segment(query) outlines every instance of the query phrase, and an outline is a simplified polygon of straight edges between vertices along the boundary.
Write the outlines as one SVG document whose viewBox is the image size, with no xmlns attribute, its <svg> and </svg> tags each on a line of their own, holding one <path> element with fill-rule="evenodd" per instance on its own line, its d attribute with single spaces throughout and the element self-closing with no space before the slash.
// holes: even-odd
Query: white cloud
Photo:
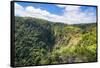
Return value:
<svg viewBox="0 0 100 68">
<path fill-rule="evenodd" d="M 61 8 L 65 8 L 67 6 L 65 5 L 55 5 Z"/>
<path fill-rule="evenodd" d="M 16 16 L 23 16 L 23 17 L 35 17 L 35 18 L 42 18 L 42 19 L 45 19 L 49 21 L 54 21 L 54 22 L 62 22 L 62 20 L 63 19 L 62 16 L 58 16 L 59 15 L 51 14 L 51 13 L 45 10 L 39 9 L 39 8 L 35 8 L 31 6 L 23 7 L 21 6 L 21 9 L 20 6 L 18 4 L 15 4 L 15 14 Z M 17 8 L 19 8 L 18 10 Z M 62 18 L 62 19 L 61 18 Z"/>
<path fill-rule="evenodd" d="M 15 9 L 20 10 L 18 9 L 23 9 L 23 7 L 16 3 L 15 4 Z"/>
<path fill-rule="evenodd" d="M 65 6 L 67 5 L 63 6 L 65 5 L 60 6 L 62 5 L 56 5 L 61 8 L 65 8 L 64 13 L 64 15 L 63 15 L 66 19 L 70 20 L 69 24 L 73 24 L 82 23 L 89 23 L 96 22 L 96 17 L 93 15 L 95 15 L 93 11 L 92 12 L 93 8 L 89 8 L 89 9 L 83 12 L 81 10 L 81 6 L 77 6 L 69 5 Z"/>
<path fill-rule="evenodd" d="M 58 7 L 63 8 L 64 8 L 64 12 L 63 15 L 60 16 L 60 15 L 53 14 L 46 10 L 40 9 L 41 8 L 36 8 L 32 6 L 23 7 L 20 5 L 16 3 L 15 4 L 15 15 L 26 17 L 31 17 L 40 18 L 50 21 L 57 22 L 61 22 L 69 24 L 73 24 L 84 23 L 89 23 L 97 21 L 96 20 L 93 12 L 90 12 L 88 11 L 92 9 L 86 10 L 89 12 L 83 12 L 80 10 L 81 6 L 72 6 L 66 5 L 68 6 L 64 5 L 57 5 Z"/>
</svg>

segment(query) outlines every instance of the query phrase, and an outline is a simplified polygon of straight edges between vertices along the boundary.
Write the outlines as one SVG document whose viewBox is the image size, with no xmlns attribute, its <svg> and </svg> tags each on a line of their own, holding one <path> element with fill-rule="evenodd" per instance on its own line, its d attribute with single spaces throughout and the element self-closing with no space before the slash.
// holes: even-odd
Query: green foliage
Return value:
<svg viewBox="0 0 100 68">
<path fill-rule="evenodd" d="M 16 66 L 29 65 L 34 65 L 51 64 L 67 63 L 82 62 L 92 62 L 97 60 L 96 57 L 97 57 L 96 52 L 96 33 L 96 27 L 95 23 L 89 24 L 70 25 L 59 23 L 55 23 L 40 19 L 31 18 L 29 17 L 15 17 L 15 51 L 16 49 L 15 58 L 15 64 Z"/>
</svg>

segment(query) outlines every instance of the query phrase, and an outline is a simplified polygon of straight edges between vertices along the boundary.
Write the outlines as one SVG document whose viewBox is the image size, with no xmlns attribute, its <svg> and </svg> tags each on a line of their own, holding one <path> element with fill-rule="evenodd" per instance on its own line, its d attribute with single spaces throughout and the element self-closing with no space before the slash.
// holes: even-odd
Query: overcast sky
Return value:
<svg viewBox="0 0 100 68">
<path fill-rule="evenodd" d="M 15 16 L 28 17 L 40 18 L 43 19 L 54 22 L 60 22 L 68 24 L 72 24 L 87 23 L 91 23 L 96 22 L 96 7 L 94 6 L 82 6 L 68 5 L 51 4 L 46 4 L 34 3 L 20 2 L 16 2 L 15 5 Z"/>
</svg>

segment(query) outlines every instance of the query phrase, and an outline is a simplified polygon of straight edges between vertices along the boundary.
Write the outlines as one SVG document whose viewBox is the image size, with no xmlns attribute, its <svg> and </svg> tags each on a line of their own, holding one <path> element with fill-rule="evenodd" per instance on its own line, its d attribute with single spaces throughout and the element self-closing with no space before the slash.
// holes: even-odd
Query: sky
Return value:
<svg viewBox="0 0 100 68">
<path fill-rule="evenodd" d="M 69 5 L 54 4 L 50 4 L 36 3 L 22 2 L 15 2 L 15 16 L 28 17 L 39 18 L 54 22 L 59 22 L 68 24 L 72 24 L 87 23 L 91 23 L 96 22 L 96 7 L 94 6 L 83 6 Z"/>
</svg>

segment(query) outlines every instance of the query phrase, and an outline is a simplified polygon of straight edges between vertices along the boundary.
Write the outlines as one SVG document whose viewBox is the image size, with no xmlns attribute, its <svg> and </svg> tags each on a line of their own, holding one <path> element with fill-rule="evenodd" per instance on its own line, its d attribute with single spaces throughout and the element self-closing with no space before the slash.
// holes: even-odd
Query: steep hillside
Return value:
<svg viewBox="0 0 100 68">
<path fill-rule="evenodd" d="M 96 47 L 97 43 L 96 36 L 96 23 L 84 24 L 77 24 L 71 25 L 60 23 L 47 21 L 45 20 L 33 18 L 27 17 L 15 17 L 15 45 L 16 53 L 15 64 L 16 66 L 29 65 L 34 65 L 51 64 L 67 63 L 82 62 L 90 62 L 97 61 L 96 57 Z"/>
</svg>

